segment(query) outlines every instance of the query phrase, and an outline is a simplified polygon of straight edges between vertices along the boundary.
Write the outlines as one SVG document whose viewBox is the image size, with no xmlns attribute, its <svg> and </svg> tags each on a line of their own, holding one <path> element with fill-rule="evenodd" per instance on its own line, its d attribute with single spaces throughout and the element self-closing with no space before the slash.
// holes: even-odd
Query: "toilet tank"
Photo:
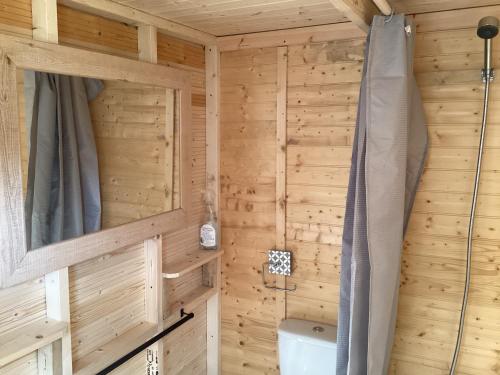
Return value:
<svg viewBox="0 0 500 375">
<path fill-rule="evenodd" d="M 280 375 L 334 375 L 336 371 L 336 354 L 337 346 L 336 339 L 337 331 L 336 327 L 316 322 L 294 319 L 287 319 L 282 322 L 278 330 L 280 371 Z"/>
</svg>

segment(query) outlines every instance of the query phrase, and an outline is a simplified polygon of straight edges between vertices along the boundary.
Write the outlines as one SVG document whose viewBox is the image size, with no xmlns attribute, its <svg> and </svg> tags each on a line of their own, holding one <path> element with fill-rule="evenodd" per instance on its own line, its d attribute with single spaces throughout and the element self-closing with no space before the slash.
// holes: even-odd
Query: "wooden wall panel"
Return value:
<svg viewBox="0 0 500 375">
<path fill-rule="evenodd" d="M 397 333 L 393 351 L 392 373 L 397 374 L 404 369 L 410 374 L 417 374 L 419 370 L 427 373 L 446 374 L 450 363 L 457 332 L 465 269 L 467 227 L 480 127 L 483 89 L 478 75 L 482 66 L 483 43 L 476 35 L 476 29 L 464 29 L 421 33 L 417 35 L 415 68 L 429 124 L 430 148 L 429 156 L 419 189 L 406 238 L 403 258 Z M 462 350 L 458 370 L 459 374 L 498 374 L 497 354 L 500 320 L 496 312 L 498 303 L 495 290 L 498 286 L 496 259 L 499 255 L 498 238 L 499 223 L 497 211 L 500 201 L 496 187 L 500 181 L 495 167 L 500 143 L 497 137 L 499 88 L 493 82 L 490 121 L 487 127 L 484 172 L 480 190 L 473 250 L 473 265 L 471 291 Z"/>
<path fill-rule="evenodd" d="M 430 142 L 429 155 L 419 188 L 404 245 L 398 321 L 390 372 L 396 375 L 447 374 L 456 338 L 465 271 L 466 237 L 481 116 L 483 88 L 479 78 L 482 65 L 483 42 L 476 37 L 475 29 L 466 29 L 417 33 L 415 71 L 424 102 Z M 341 240 L 364 42 L 358 39 L 348 41 L 291 46 L 288 54 L 287 247 L 294 251 L 295 268 L 288 285 L 297 284 L 297 292 L 287 294 L 287 317 L 307 319 L 336 324 L 337 317 Z M 272 56 L 254 49 L 223 54 L 222 87 L 223 138 L 222 167 L 222 243 L 225 250 L 223 317 L 223 373 L 257 373 L 254 362 L 269 363 L 269 350 L 275 348 L 275 338 L 270 334 L 274 307 L 267 291 L 263 291 L 258 268 L 271 241 L 267 236 L 268 230 L 273 230 L 272 197 L 275 179 L 269 172 L 273 170 L 274 98 Z M 500 140 L 498 135 L 500 90 L 494 81 L 476 224 L 470 301 L 458 374 L 498 374 L 498 344 L 500 322 L 498 312 L 498 261 L 500 257 L 498 171 Z M 495 48 L 500 48 L 499 40 L 494 40 Z"/>
<path fill-rule="evenodd" d="M 287 317 L 313 320 L 333 324 L 337 323 L 337 315 L 340 263 L 340 248 L 351 152 L 363 55 L 363 40 L 351 40 L 290 47 L 289 73 L 287 167 L 287 245 L 294 253 L 296 265 L 289 284 L 297 284 L 297 292 L 288 293 Z"/>
<path fill-rule="evenodd" d="M 141 323 L 144 319 L 144 255 L 142 244 L 71 267 L 71 310 L 73 345 L 75 360 L 103 344 L 118 334 Z M 182 252 L 197 248 L 199 239 L 198 229 L 203 215 L 201 192 L 205 185 L 205 95 L 204 47 L 165 37 L 160 39 L 160 63 L 188 70 L 191 74 L 193 85 L 193 161 L 193 214 L 190 225 L 186 230 L 164 237 L 164 255 L 182 256 Z M 137 30 L 133 27 L 59 6 L 59 40 L 63 44 L 137 59 Z M 203 304 L 195 311 L 196 316 L 185 331 L 172 333 L 164 346 L 166 356 L 170 362 L 167 373 L 204 373 L 206 368 L 206 310 Z M 45 286 L 43 279 L 0 291 L 0 332 L 6 332 L 20 327 L 45 314 Z M 12 8 L 13 0 L 5 0 L 0 6 L 0 31 L 31 36 L 31 1 L 21 0 Z M 35 353 L 0 369 L 0 374 L 37 374 L 37 357 Z M 139 360 L 135 359 L 113 373 L 140 374 L 143 363 L 139 354 Z M 195 285 L 201 278 L 201 271 L 184 278 L 182 282 Z M 202 341 L 197 341 L 196 350 L 191 351 L 190 341 L 200 337 Z M 29 22 L 16 15 L 25 2 L 24 16 Z M 183 341 L 185 345 L 177 344 L 184 334 L 191 339 Z"/>
<path fill-rule="evenodd" d="M 32 34 L 32 21 L 31 0 L 20 0 L 16 1 L 8 0 L 0 0 L 0 31 L 11 34 L 23 35 L 31 38 Z"/>
<path fill-rule="evenodd" d="M 275 225 L 275 190 L 276 156 L 275 151 L 276 133 L 276 86 L 277 52 L 275 48 L 241 51 L 223 53 L 221 59 L 221 195 L 220 203 L 222 234 L 222 246 L 224 250 L 222 282 L 223 286 L 222 305 L 222 371 L 226 374 L 269 374 L 278 373 L 276 358 L 275 292 L 263 287 L 261 279 L 261 264 L 266 261 L 266 250 L 274 247 L 276 238 Z"/>
<path fill-rule="evenodd" d="M 0 369 L 0 375 L 31 375 L 38 374 L 38 360 L 36 351 L 32 353 L 21 358 L 1 368 Z"/>
<path fill-rule="evenodd" d="M 59 43 L 113 54 L 126 57 L 137 58 L 138 53 L 137 32 L 136 28 L 114 21 L 82 12 L 60 5 L 58 5 L 58 21 Z"/>
<path fill-rule="evenodd" d="M 177 39 L 167 35 L 160 33 L 158 35 L 158 61 L 166 63 L 164 62 L 174 63 L 203 70 L 205 65 L 205 60 L 204 49 L 198 45 L 183 41 Z"/>
<path fill-rule="evenodd" d="M 145 284 L 145 270 L 142 243 L 121 251 L 90 260 L 71 268 L 69 276 L 70 280 L 71 324 L 73 355 L 73 361 L 77 360 L 145 320 L 144 294 Z"/>
<path fill-rule="evenodd" d="M 44 317 L 46 308 L 45 301 L 45 282 L 43 278 L 40 278 L 27 283 L 21 284 L 11 288 L 0 290 L 0 332 L 5 333 L 21 328 L 33 320 L 39 319 Z"/>
<path fill-rule="evenodd" d="M 195 318 L 181 327 L 173 334 L 166 337 L 164 347 L 166 375 L 180 375 L 184 374 L 195 375 L 202 375 L 206 374 L 207 367 L 206 354 L 206 318 Z M 203 303 L 193 311 L 196 317 L 206 317 L 206 307 Z"/>
</svg>

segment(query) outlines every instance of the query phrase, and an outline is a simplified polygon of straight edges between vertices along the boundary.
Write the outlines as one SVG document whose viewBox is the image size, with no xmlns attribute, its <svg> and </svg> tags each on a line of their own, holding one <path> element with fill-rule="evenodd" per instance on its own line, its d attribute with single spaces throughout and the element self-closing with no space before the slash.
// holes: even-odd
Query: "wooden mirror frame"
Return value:
<svg viewBox="0 0 500 375">
<path fill-rule="evenodd" d="M 189 74 L 181 70 L 159 65 L 53 44 L 2 35 L 0 39 L 0 253 L 0 288 L 8 287 L 133 244 L 158 234 L 172 232 L 187 225 L 191 202 L 191 85 Z M 136 221 L 28 251 L 26 244 L 23 191 L 22 186 L 16 72 L 17 68 L 69 75 L 89 77 L 106 80 L 118 80 L 135 83 L 152 85 L 178 90 L 180 99 L 180 208 Z"/>
</svg>

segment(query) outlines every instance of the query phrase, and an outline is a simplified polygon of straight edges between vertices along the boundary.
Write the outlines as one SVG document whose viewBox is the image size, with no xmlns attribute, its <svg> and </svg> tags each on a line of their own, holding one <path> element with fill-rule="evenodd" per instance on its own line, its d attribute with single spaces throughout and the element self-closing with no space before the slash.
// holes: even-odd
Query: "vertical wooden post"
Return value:
<svg viewBox="0 0 500 375">
<path fill-rule="evenodd" d="M 53 375 L 61 373 L 54 370 L 54 358 L 52 344 L 50 344 L 42 348 L 38 349 L 37 354 L 37 363 L 38 375 Z"/>
<path fill-rule="evenodd" d="M 166 89 L 165 96 L 166 119 L 165 138 L 165 158 L 166 162 L 165 169 L 165 211 L 171 211 L 174 207 L 174 172 L 175 142 L 175 90 L 171 89 Z M 139 60 L 156 64 L 158 59 L 157 54 L 157 28 L 150 25 L 138 25 L 138 42 Z"/>
<path fill-rule="evenodd" d="M 32 0 L 32 16 L 33 38 L 35 40 L 56 43 L 58 43 L 58 34 L 57 11 L 57 0 Z"/>
<path fill-rule="evenodd" d="M 157 31 L 156 27 L 149 25 L 138 25 L 138 42 L 139 60 L 157 64 Z"/>
<path fill-rule="evenodd" d="M 162 310 L 163 304 L 162 300 L 163 296 L 162 257 L 162 237 L 159 235 L 154 238 L 150 239 L 144 241 L 144 252 L 146 272 L 145 297 L 145 309 L 147 321 L 158 325 L 158 332 L 163 331 L 163 312 Z M 159 340 L 147 349 L 146 362 L 146 374 L 157 374 L 161 375 L 164 373 L 163 364 L 163 341 Z"/>
<path fill-rule="evenodd" d="M 70 315 L 69 292 L 69 282 L 68 267 L 58 271 L 45 275 L 46 305 L 47 317 L 53 319 L 66 322 L 68 323 L 67 331 L 57 345 L 53 344 L 45 347 L 38 351 L 38 368 L 39 374 L 46 374 L 48 373 L 69 375 L 72 374 L 72 357 Z M 58 44 L 57 0 L 32 0 L 32 15 L 33 39 Z"/>
<path fill-rule="evenodd" d="M 69 280 L 68 268 L 67 268 L 45 275 L 46 305 L 47 317 L 56 320 L 67 322 L 68 326 L 66 332 L 57 344 L 52 344 L 53 353 L 48 353 L 46 347 L 38 351 L 39 360 L 37 364 L 41 365 L 41 356 L 45 357 L 45 364 L 52 362 L 53 374 L 59 374 L 68 375 L 72 374 L 72 351 L 71 336 L 70 313 L 69 290 Z M 44 374 L 43 369 L 39 368 L 39 373 Z"/>
<path fill-rule="evenodd" d="M 219 134 L 220 76 L 220 54 L 217 46 L 208 44 L 205 48 L 206 78 L 206 185 L 207 189 L 213 191 L 215 196 L 214 207 L 217 219 L 220 220 L 219 212 L 220 178 L 219 157 L 220 157 Z M 221 260 L 220 257 L 211 264 L 212 269 L 210 272 L 213 276 L 212 283 L 218 292 L 207 301 L 207 375 L 218 375 L 221 371 L 221 362 L 220 358 L 221 352 L 220 330 L 221 278 Z M 218 240 L 219 246 L 221 246 L 220 223 L 218 229 Z"/>
<path fill-rule="evenodd" d="M 159 235 L 154 238 L 144 241 L 144 251 L 146 274 L 145 306 L 146 320 L 151 323 L 157 324 L 159 333 L 163 330 L 163 301 L 162 252 L 162 237 Z M 149 25 L 138 25 L 138 42 L 139 60 L 157 64 L 157 31 L 156 27 Z M 159 340 L 146 350 L 146 366 L 145 373 L 152 373 L 161 375 L 164 373 L 163 358 L 163 340 Z M 166 98 L 167 114 L 173 109 L 168 106 L 173 103 L 168 99 L 173 95 L 171 90 L 165 90 Z M 166 189 L 168 189 L 171 174 L 167 165 L 165 169 L 165 180 Z M 165 206 L 166 209 L 172 209 L 172 190 L 169 190 L 170 197 Z M 173 132 L 173 117 L 171 126 L 167 125 L 165 131 L 169 129 Z M 168 162 L 171 165 L 173 161 L 173 154 Z M 169 150 L 173 150 L 173 145 L 171 142 Z M 168 152 L 164 158 L 168 159 Z M 167 140 L 169 139 L 166 133 Z"/>
<path fill-rule="evenodd" d="M 172 89 L 166 89 L 165 108 L 166 113 L 165 114 L 166 123 L 165 134 L 165 162 L 166 160 L 165 169 L 165 184 L 164 188 L 165 192 L 165 203 L 164 205 L 165 211 L 170 211 L 176 208 L 174 204 L 174 188 L 176 169 L 179 170 L 179 162 L 175 160 L 175 154 L 180 155 L 180 150 L 176 150 L 176 139 L 175 135 L 176 125 L 175 120 L 176 122 L 176 90 Z"/>
<path fill-rule="evenodd" d="M 277 110 L 276 133 L 276 249 L 286 249 L 286 174 L 287 128 L 287 47 L 277 47 Z M 277 327 L 286 317 L 286 292 L 277 290 L 276 299 L 276 321 Z M 280 288 L 286 288 L 286 277 L 279 275 L 276 278 L 276 286 Z"/>
</svg>

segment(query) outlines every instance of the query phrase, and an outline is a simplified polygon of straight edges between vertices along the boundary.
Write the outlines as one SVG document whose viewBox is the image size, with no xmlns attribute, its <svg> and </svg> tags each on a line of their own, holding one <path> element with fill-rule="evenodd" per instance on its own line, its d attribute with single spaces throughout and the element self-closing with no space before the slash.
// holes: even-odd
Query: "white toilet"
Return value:
<svg viewBox="0 0 500 375">
<path fill-rule="evenodd" d="M 336 357 L 337 343 L 336 341 L 337 331 L 336 327 L 316 322 L 294 319 L 287 319 L 282 322 L 278 330 L 279 352 L 281 375 L 334 375 L 336 372 Z"/>
</svg>

